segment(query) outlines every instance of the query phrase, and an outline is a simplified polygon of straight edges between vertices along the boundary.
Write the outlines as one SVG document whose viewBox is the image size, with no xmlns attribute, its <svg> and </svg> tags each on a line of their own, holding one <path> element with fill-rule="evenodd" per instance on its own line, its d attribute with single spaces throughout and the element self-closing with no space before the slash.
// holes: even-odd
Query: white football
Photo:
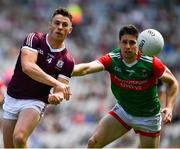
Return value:
<svg viewBox="0 0 180 149">
<path fill-rule="evenodd" d="M 159 54 L 163 49 L 164 45 L 164 41 L 163 37 L 160 32 L 154 29 L 147 29 L 143 31 L 139 34 L 139 35 L 137 40 L 139 49 L 143 52 L 143 54 L 150 56 L 155 56 Z"/>
</svg>

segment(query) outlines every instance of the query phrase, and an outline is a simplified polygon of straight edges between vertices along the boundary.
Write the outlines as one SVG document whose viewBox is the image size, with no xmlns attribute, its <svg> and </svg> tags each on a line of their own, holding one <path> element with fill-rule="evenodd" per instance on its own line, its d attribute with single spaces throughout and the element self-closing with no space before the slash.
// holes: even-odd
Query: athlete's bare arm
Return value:
<svg viewBox="0 0 180 149">
<path fill-rule="evenodd" d="M 165 109 L 164 107 L 161 112 L 165 113 L 164 114 L 164 118 L 163 119 L 164 123 L 168 123 L 171 122 L 172 118 L 172 113 L 176 98 L 179 92 L 179 85 L 177 79 L 175 77 L 167 67 L 165 71 L 165 73 L 164 71 L 162 78 L 161 76 L 161 80 L 167 84 L 167 97 Z"/>
<path fill-rule="evenodd" d="M 102 64 L 97 60 L 87 63 L 83 63 L 75 65 L 74 68 L 72 75 L 73 76 L 81 76 L 93 73 L 99 72 L 103 70 L 104 70 L 104 68 L 103 64 Z"/>
<path fill-rule="evenodd" d="M 22 51 L 21 55 L 21 59 L 22 71 L 28 75 L 28 76 L 37 81 L 48 85 L 54 87 L 54 89 L 58 90 L 63 92 L 64 96 L 64 97 L 68 97 L 70 93 L 69 92 L 69 86 L 63 83 L 62 83 L 46 73 L 36 64 L 38 55 L 39 54 L 35 52 L 25 48 L 23 48 Z"/>
</svg>

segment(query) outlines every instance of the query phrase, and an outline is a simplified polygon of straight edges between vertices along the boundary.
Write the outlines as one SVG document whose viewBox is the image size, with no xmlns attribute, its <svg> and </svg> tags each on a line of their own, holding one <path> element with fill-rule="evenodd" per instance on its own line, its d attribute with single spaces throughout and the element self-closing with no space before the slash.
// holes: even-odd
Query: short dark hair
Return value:
<svg viewBox="0 0 180 149">
<path fill-rule="evenodd" d="M 119 40 L 121 40 L 121 37 L 126 34 L 128 34 L 136 36 L 137 39 L 138 37 L 139 31 L 138 30 L 134 25 L 130 24 L 131 25 L 126 25 L 121 28 L 119 32 Z"/>
<path fill-rule="evenodd" d="M 58 15 L 59 13 L 61 15 L 69 18 L 72 23 L 72 16 L 70 12 L 65 8 L 60 7 L 56 9 L 53 14 L 51 18 L 51 19 L 55 17 L 54 16 Z"/>
</svg>

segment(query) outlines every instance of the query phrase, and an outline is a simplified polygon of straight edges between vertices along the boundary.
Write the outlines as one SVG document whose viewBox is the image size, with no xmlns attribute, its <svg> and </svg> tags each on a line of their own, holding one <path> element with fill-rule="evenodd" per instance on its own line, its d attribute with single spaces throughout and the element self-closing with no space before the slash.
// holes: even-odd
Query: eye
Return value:
<svg viewBox="0 0 180 149">
<path fill-rule="evenodd" d="M 127 40 L 123 40 L 122 43 L 123 45 L 124 43 L 124 45 L 128 43 Z"/>
<path fill-rule="evenodd" d="M 125 44 L 129 44 L 131 46 L 136 44 L 136 41 L 134 40 L 128 40 L 130 41 L 126 40 L 122 40 L 122 44 L 127 45 Z"/>
<path fill-rule="evenodd" d="M 62 27 L 68 27 L 70 25 L 66 22 L 63 22 L 62 25 Z"/>
<path fill-rule="evenodd" d="M 136 41 L 132 40 L 131 41 L 130 39 L 129 44 L 132 45 L 136 44 Z"/>
<path fill-rule="evenodd" d="M 55 21 L 54 23 L 55 25 L 59 25 L 61 23 L 59 21 Z"/>
</svg>

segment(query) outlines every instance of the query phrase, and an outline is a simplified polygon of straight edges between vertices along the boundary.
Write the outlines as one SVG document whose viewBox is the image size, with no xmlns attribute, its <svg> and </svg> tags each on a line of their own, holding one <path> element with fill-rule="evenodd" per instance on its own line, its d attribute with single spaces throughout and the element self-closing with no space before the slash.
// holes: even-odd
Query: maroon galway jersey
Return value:
<svg viewBox="0 0 180 149">
<path fill-rule="evenodd" d="M 48 74 L 57 79 L 58 76 L 61 75 L 66 78 L 70 78 L 74 67 L 74 59 L 65 47 L 60 49 L 52 49 L 49 44 L 47 40 L 47 34 L 41 33 L 30 33 L 26 38 L 23 45 L 22 44 L 22 48 L 27 48 L 33 51 L 38 53 L 37 65 L 44 71 Z M 50 91 L 51 88 L 52 87 L 34 80 L 22 71 L 21 60 L 20 61 L 21 54 L 21 50 L 19 56 L 20 57 L 18 57 L 13 76 L 8 86 L 7 93 L 11 96 L 17 99 L 31 99 L 45 101 L 43 102 L 48 103 L 47 98 L 48 100 L 48 95 Z"/>
</svg>

